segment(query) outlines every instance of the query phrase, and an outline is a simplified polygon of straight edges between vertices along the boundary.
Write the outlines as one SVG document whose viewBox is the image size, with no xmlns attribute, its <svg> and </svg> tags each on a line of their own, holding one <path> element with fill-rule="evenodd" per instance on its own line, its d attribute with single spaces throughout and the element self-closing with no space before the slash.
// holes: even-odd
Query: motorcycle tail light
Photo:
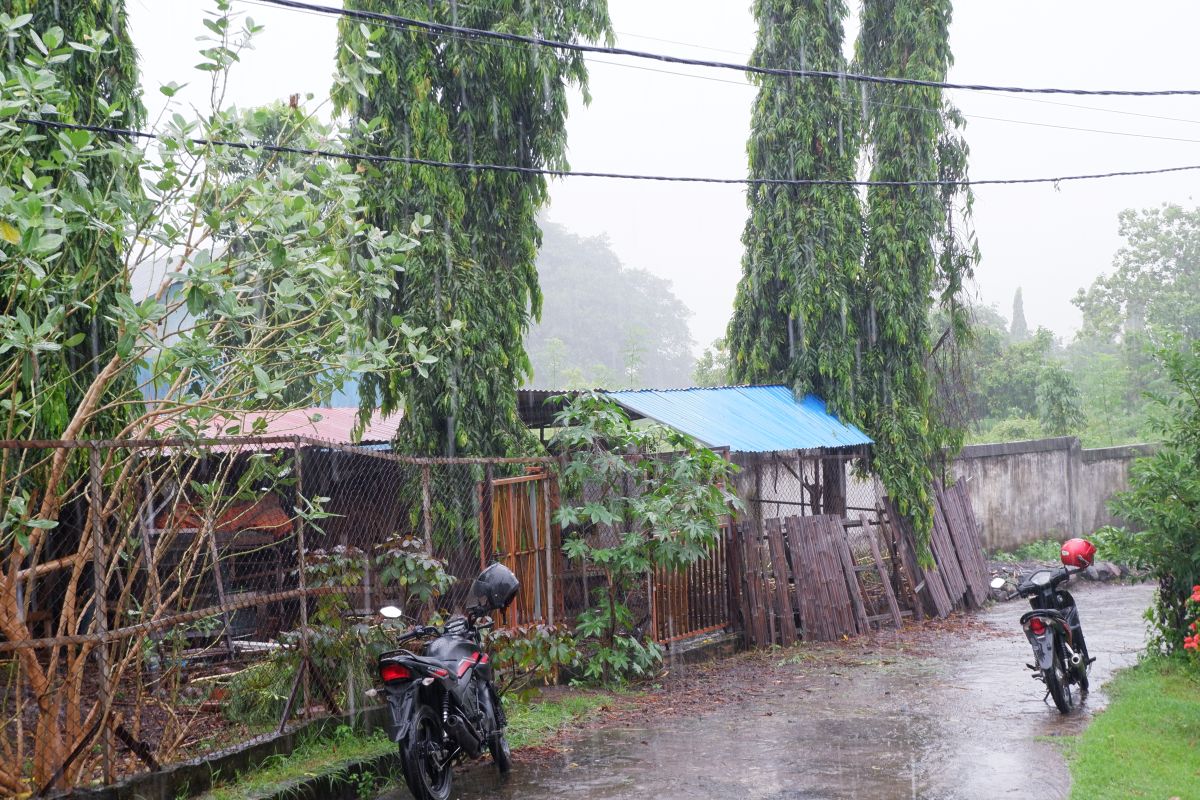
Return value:
<svg viewBox="0 0 1200 800">
<path fill-rule="evenodd" d="M 1040 618 L 1034 617 L 1030 619 L 1029 624 L 1030 630 L 1036 635 L 1041 635 L 1045 633 L 1046 627 L 1043 621 Z"/>
<path fill-rule="evenodd" d="M 388 663 L 380 666 L 380 676 L 385 683 L 412 678 L 412 673 L 408 668 L 402 665 L 393 663 Z"/>
</svg>

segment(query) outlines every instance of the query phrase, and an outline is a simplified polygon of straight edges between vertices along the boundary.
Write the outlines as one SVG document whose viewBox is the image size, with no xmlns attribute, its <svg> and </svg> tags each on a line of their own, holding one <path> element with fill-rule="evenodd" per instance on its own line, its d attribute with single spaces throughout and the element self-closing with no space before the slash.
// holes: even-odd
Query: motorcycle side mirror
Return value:
<svg viewBox="0 0 1200 800">
<path fill-rule="evenodd" d="M 1004 588 L 1007 582 L 1005 578 L 999 577 L 992 579 L 990 584 L 991 588 L 998 590 Z"/>
<path fill-rule="evenodd" d="M 403 616 L 403 612 L 398 607 L 388 605 L 390 606 L 385 606 L 378 610 L 383 617 L 390 619 L 397 619 Z"/>
</svg>

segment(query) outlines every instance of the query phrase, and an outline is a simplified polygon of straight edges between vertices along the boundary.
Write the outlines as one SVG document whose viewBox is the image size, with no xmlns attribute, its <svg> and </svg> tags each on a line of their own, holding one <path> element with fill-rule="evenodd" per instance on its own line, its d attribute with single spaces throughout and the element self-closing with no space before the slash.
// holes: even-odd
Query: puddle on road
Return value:
<svg viewBox="0 0 1200 800">
<path fill-rule="evenodd" d="M 996 605 L 979 616 L 1009 635 L 963 638 L 948 633 L 941 639 L 946 651 L 934 658 L 918 660 L 898 652 L 894 664 L 837 668 L 838 674 L 817 674 L 810 666 L 794 686 L 770 686 L 743 701 L 734 700 L 703 716 L 665 719 L 648 727 L 590 731 L 557 761 L 534 768 L 517 765 L 511 778 L 501 783 L 490 766 L 456 775 L 455 797 L 536 800 L 543 798 L 734 798 L 738 800 L 773 800 L 817 798 L 968 800 L 1029 794 L 1029 775 L 1037 775 L 1039 798 L 1066 797 L 1070 778 L 1053 738 L 1077 734 L 1106 700 L 1099 687 L 1117 669 L 1133 663 L 1145 640 L 1144 609 L 1151 603 L 1152 586 L 1073 585 L 1090 651 L 1098 658 L 1091 672 L 1094 691 L 1083 708 L 1065 717 L 1043 701 L 1044 689 L 1024 666 L 1031 654 L 1017 621 L 1027 606 L 1019 601 Z M 391 800 L 409 797 L 402 789 L 387 796 Z"/>
</svg>

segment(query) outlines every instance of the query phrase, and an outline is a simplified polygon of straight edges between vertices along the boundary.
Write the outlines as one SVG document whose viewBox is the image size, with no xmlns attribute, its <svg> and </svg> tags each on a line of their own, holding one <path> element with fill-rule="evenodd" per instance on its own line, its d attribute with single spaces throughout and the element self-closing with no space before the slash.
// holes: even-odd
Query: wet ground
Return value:
<svg viewBox="0 0 1200 800">
<path fill-rule="evenodd" d="M 966 800 L 1034 795 L 1045 800 L 1067 797 L 1071 780 L 1055 738 L 1077 734 L 1107 701 L 1101 686 L 1117 669 L 1132 664 L 1145 643 L 1143 612 L 1152 599 L 1151 585 L 1072 585 L 1094 663 L 1091 674 L 1093 690 L 1082 707 L 1065 717 L 1043 699 L 1044 691 L 1024 667 L 1031 654 L 1017 621 L 1027 606 L 1019 601 L 998 604 L 967 619 L 864 645 L 848 645 L 841 649 L 800 648 L 740 659 L 704 671 L 702 687 L 719 702 L 696 701 L 694 684 L 686 710 L 670 708 L 670 693 L 569 740 L 562 752 L 535 763 L 518 763 L 508 781 L 500 783 L 490 766 L 471 768 L 457 775 L 454 797 L 538 800 L 545 798 L 734 798 L 741 800 L 820 798 L 918 798 Z M 402 789 L 386 796 L 387 800 L 409 797 Z"/>
</svg>

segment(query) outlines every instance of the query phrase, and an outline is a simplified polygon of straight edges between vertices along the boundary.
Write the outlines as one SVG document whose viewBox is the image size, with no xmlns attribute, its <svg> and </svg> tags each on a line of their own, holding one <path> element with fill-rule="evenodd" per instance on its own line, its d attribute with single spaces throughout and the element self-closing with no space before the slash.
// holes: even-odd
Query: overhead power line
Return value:
<svg viewBox="0 0 1200 800">
<path fill-rule="evenodd" d="M 1041 127 L 1095 134 L 1191 143 L 1200 143 L 1200 139 L 1170 136 L 1056 124 L 1029 120 L 1024 120 L 968 113 L 963 112 L 962 117 L 969 119 L 978 119 L 1002 123 Z M 727 84 L 744 88 L 757 89 L 752 83 L 736 81 L 689 73 L 630 64 L 589 57 L 587 63 L 632 69 L 655 73 Z M 868 100 L 868 105 L 882 107 L 906 109 L 925 113 L 942 114 L 941 109 L 929 108 Z M 1196 124 L 1200 122 L 1195 120 L 1175 120 Z M 1031 100 L 1033 98 L 1010 98 Z"/>
<path fill-rule="evenodd" d="M 261 151 L 381 164 L 391 163 L 468 171 L 513 173 L 565 178 L 597 178 L 621 180 L 738 185 L 891 187 L 1045 184 L 1199 171 L 1200 164 L 1151 169 L 1041 177 L 998 179 L 938 180 L 875 180 L 804 178 L 730 178 L 656 175 L 612 172 L 562 170 L 511 165 L 444 161 L 401 156 L 369 154 L 202 138 L 188 138 L 189 142 L 202 146 L 223 147 L 251 151 Z M 49 129 L 85 131 L 119 137 L 162 141 L 160 134 L 136 130 L 18 117 L 13 117 L 12 122 Z"/>
<path fill-rule="evenodd" d="M 256 0 L 268 5 L 345 17 L 361 21 L 397 25 L 415 29 L 495 41 L 520 43 L 574 52 L 625 56 L 671 63 L 783 77 L 834 79 L 866 84 L 894 85 L 944 89 L 1025 94 L 1055 94 L 1142 97 L 1169 96 L 1200 96 L 1200 89 L 1162 89 L 1158 90 L 1090 89 L 1046 87 L 1027 87 L 956 83 L 823 70 L 791 69 L 697 59 L 629 49 L 554 40 L 520 34 L 472 28 L 356 9 L 340 8 L 295 0 Z"/>
</svg>

